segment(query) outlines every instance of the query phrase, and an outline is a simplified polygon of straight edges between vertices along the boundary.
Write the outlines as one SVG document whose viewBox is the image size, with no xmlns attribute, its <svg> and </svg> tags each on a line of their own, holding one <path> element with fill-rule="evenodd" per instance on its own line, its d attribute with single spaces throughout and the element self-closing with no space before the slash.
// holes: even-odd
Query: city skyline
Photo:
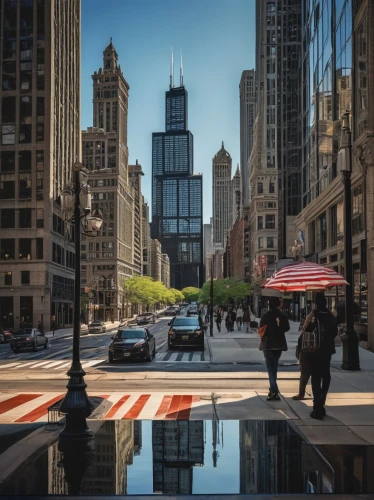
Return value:
<svg viewBox="0 0 374 500">
<path fill-rule="evenodd" d="M 112 9 L 103 10 L 97 0 L 82 0 L 82 9 L 81 130 L 92 125 L 92 95 L 91 76 L 100 64 L 102 50 L 112 38 L 117 51 L 121 56 L 121 68 L 130 86 L 129 95 L 128 135 L 129 163 L 134 164 L 137 158 L 141 164 L 145 175 L 143 179 L 143 193 L 146 200 L 151 203 L 151 184 L 152 132 L 163 128 L 164 118 L 163 96 L 170 77 L 170 51 L 173 46 L 175 63 L 175 81 L 179 81 L 179 61 L 181 48 L 183 53 L 184 83 L 188 88 L 190 100 L 189 118 L 190 129 L 194 131 L 195 172 L 204 174 L 204 222 L 208 224 L 212 213 L 211 182 L 211 158 L 223 140 L 232 154 L 234 166 L 240 161 L 240 147 L 239 86 L 242 70 L 255 67 L 254 37 L 255 27 L 255 2 L 237 1 L 233 7 L 228 0 L 209 0 L 203 4 L 193 1 L 187 8 L 167 0 L 156 6 L 147 0 L 135 3 L 129 0 L 125 2 L 112 1 L 118 14 L 113 22 Z M 236 27 L 226 36 L 221 36 L 228 25 Z M 182 15 L 183 23 L 173 22 Z"/>
</svg>

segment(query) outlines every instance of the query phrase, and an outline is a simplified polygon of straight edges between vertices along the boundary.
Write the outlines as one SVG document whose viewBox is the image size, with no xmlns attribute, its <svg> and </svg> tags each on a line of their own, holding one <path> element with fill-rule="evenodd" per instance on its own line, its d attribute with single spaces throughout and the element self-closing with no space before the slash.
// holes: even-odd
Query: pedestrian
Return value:
<svg viewBox="0 0 374 500">
<path fill-rule="evenodd" d="M 221 331 L 222 313 L 221 308 L 218 308 L 216 314 L 216 323 L 218 332 L 222 332 Z"/>
<path fill-rule="evenodd" d="M 310 366 L 307 353 L 302 351 L 302 340 L 303 334 L 301 333 L 298 339 L 298 343 L 296 349 L 296 357 L 299 361 L 300 369 L 299 392 L 291 399 L 298 400 L 303 400 L 305 397 L 306 387 L 308 383 L 311 373 Z"/>
<path fill-rule="evenodd" d="M 42 334 L 43 332 L 43 326 L 41 322 L 41 320 L 39 320 L 38 325 L 38 329 Z"/>
<path fill-rule="evenodd" d="M 53 337 L 54 337 L 56 329 L 56 323 L 53 319 L 52 326 L 52 327 Z"/>
<path fill-rule="evenodd" d="M 243 328 L 245 329 L 246 333 L 249 333 L 250 317 L 250 312 L 248 307 L 245 307 L 243 313 Z"/>
<path fill-rule="evenodd" d="M 330 369 L 331 357 L 335 352 L 335 338 L 338 332 L 337 325 L 337 321 L 333 314 L 328 310 L 326 297 L 322 291 L 315 294 L 314 303 L 315 308 L 307 317 L 303 326 L 303 334 L 305 337 L 305 332 L 314 332 L 315 344 L 313 349 L 307 349 L 306 343 L 303 338 L 302 351 L 306 352 L 310 369 L 313 398 L 313 411 L 309 414 L 313 418 L 321 420 L 326 414 L 325 405 L 326 399 L 330 384 L 331 378 Z"/>
<path fill-rule="evenodd" d="M 227 332 L 231 332 L 234 331 L 234 324 L 236 319 L 236 315 L 231 306 L 228 309 L 228 310 L 225 321 L 226 325 Z"/>
<path fill-rule="evenodd" d="M 260 323 L 260 327 L 266 327 L 261 339 L 259 349 L 263 351 L 268 373 L 270 387 L 267 401 L 280 401 L 279 390 L 277 384 L 277 373 L 279 360 L 282 352 L 288 350 L 285 334 L 290 328 L 289 322 L 286 316 L 279 310 L 280 300 L 278 297 L 269 297 L 269 310 L 262 317 Z"/>
<path fill-rule="evenodd" d="M 239 306 L 236 311 L 236 321 L 238 330 L 241 330 L 242 325 L 243 321 L 243 310 L 241 306 Z"/>
</svg>

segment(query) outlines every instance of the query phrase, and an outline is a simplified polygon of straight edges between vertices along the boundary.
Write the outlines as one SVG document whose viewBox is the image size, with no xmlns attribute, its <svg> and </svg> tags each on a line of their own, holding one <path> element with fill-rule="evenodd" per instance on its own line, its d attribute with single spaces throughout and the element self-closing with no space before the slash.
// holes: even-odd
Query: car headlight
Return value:
<svg viewBox="0 0 374 500">
<path fill-rule="evenodd" d="M 138 342 L 133 346 L 135 347 L 139 347 L 143 345 L 144 344 L 144 340 L 142 340 Z"/>
<path fill-rule="evenodd" d="M 202 330 L 197 330 L 194 332 L 198 335 L 202 334 Z"/>
</svg>

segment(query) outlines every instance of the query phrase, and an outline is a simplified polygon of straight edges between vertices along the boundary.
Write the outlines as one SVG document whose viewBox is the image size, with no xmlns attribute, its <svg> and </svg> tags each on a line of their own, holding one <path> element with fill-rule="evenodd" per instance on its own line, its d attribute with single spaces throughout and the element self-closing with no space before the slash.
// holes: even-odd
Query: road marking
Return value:
<svg viewBox="0 0 374 500">
<path fill-rule="evenodd" d="M 206 397 L 202 399 L 200 395 L 194 394 L 157 393 L 151 395 L 138 392 L 134 393 L 126 392 L 113 392 L 105 397 L 113 405 L 102 419 L 106 420 L 129 419 L 170 420 L 189 420 L 194 418 L 194 411 L 197 410 L 195 418 L 201 419 L 206 418 L 211 418 L 212 412 L 211 402 Z M 48 422 L 48 408 L 55 403 L 62 399 L 64 395 L 57 392 L 39 394 L 29 393 L 0 393 L 0 423 L 25 422 Z M 248 401 L 248 394 L 240 394 L 240 400 Z M 217 404 L 230 402 L 228 399 L 218 399 Z M 104 397 L 100 393 L 93 393 L 88 396 L 97 396 Z"/>
<path fill-rule="evenodd" d="M 206 363 L 210 361 L 210 357 L 209 356 L 208 351 L 188 352 L 172 352 L 161 352 L 156 353 L 155 362 L 162 363 L 171 363 L 198 362 L 196 363 L 202 362 Z"/>
</svg>

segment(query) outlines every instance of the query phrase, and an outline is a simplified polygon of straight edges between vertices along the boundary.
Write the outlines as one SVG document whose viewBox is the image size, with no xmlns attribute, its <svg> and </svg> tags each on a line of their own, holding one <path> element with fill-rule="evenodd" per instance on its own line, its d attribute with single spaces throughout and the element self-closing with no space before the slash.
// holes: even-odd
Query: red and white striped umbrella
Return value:
<svg viewBox="0 0 374 500">
<path fill-rule="evenodd" d="M 331 269 L 315 263 L 303 261 L 299 263 L 286 266 L 277 271 L 263 283 L 262 287 L 287 292 L 324 290 L 332 287 L 346 285 L 348 284 L 344 278 L 338 273 Z"/>
</svg>

